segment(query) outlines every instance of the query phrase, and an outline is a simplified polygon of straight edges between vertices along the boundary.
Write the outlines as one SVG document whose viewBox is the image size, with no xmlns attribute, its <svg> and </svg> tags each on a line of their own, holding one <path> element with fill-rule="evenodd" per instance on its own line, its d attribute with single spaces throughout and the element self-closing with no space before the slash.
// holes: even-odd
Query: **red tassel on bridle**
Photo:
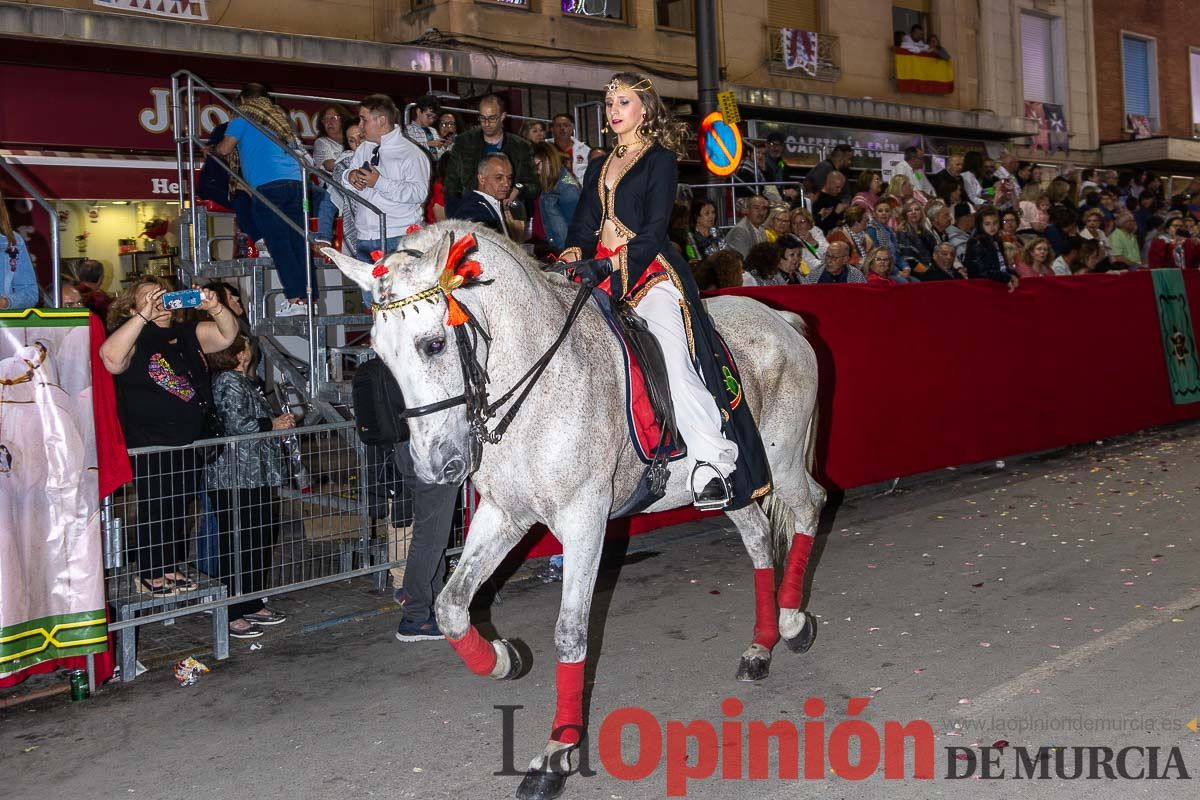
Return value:
<svg viewBox="0 0 1200 800">
<path fill-rule="evenodd" d="M 447 325 L 458 326 L 470 321 L 469 313 L 451 296 L 454 290 L 478 278 L 482 272 L 481 266 L 474 260 L 464 260 L 467 254 L 477 246 L 477 242 L 473 234 L 468 233 L 458 239 L 452 244 L 439 280 L 439 284 L 445 296 L 448 310 Z"/>
</svg>

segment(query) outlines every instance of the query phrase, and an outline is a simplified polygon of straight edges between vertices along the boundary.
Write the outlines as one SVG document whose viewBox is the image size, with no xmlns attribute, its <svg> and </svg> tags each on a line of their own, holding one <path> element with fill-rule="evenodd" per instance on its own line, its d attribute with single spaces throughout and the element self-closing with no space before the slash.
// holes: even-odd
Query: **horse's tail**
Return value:
<svg viewBox="0 0 1200 800">
<path fill-rule="evenodd" d="M 774 562 L 778 565 L 785 564 L 791 538 L 795 532 L 795 514 L 792 508 L 775 492 L 771 492 L 762 500 L 762 508 L 768 519 Z"/>
</svg>

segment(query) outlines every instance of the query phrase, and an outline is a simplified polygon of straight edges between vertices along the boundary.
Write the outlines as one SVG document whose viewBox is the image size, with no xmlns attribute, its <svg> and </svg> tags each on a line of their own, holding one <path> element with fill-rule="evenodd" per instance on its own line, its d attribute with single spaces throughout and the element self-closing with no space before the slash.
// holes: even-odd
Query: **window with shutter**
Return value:
<svg viewBox="0 0 1200 800">
<path fill-rule="evenodd" d="M 1200 132 L 1200 52 L 1194 51 L 1189 52 L 1190 66 L 1192 102 L 1193 132 L 1194 137 Z"/>
<path fill-rule="evenodd" d="M 1158 107 L 1156 53 L 1156 44 L 1154 40 L 1126 34 L 1122 38 L 1122 60 L 1126 120 L 1131 116 L 1144 116 L 1149 122 L 1151 131 L 1158 132 Z"/>
<path fill-rule="evenodd" d="M 1146 40 L 1125 36 L 1122 43 L 1124 79 L 1125 103 L 1126 114 L 1135 115 L 1152 116 L 1150 83 L 1149 44 Z"/>
<path fill-rule="evenodd" d="M 768 25 L 772 28 L 791 28 L 816 32 L 820 32 L 819 0 L 768 0 Z"/>
<path fill-rule="evenodd" d="M 1057 103 L 1057 99 L 1052 34 L 1052 19 L 1038 15 L 1021 13 L 1021 40 L 1023 71 L 1024 99 L 1030 101 Z"/>
</svg>

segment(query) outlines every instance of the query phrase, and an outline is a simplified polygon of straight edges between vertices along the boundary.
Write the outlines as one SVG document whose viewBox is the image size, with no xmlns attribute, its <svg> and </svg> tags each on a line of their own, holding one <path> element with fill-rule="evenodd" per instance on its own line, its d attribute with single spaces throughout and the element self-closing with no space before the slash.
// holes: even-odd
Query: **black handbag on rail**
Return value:
<svg viewBox="0 0 1200 800">
<path fill-rule="evenodd" d="M 378 358 L 373 358 L 358 367 L 352 382 L 352 401 L 355 418 L 356 429 L 361 440 L 367 445 L 388 446 L 407 441 L 409 434 L 408 426 L 401 416 L 405 409 L 403 398 L 397 382 L 387 366 Z"/>
</svg>

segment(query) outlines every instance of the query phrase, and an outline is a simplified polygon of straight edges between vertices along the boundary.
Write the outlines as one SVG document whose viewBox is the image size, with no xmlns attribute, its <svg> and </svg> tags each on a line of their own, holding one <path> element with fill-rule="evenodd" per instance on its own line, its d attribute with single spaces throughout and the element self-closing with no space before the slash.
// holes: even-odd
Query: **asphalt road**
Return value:
<svg viewBox="0 0 1200 800">
<path fill-rule="evenodd" d="M 773 754 L 766 780 L 748 780 L 727 750 L 712 777 L 685 783 L 692 798 L 1162 797 L 1200 797 L 1200 736 L 1185 725 L 1200 715 L 1197 684 L 1200 643 L 1200 424 L 1014 464 L 1003 470 L 960 471 L 883 497 L 861 498 L 835 509 L 819 542 L 809 608 L 822 617 L 817 643 L 805 656 L 777 649 L 769 680 L 754 686 L 731 679 L 752 626 L 751 569 L 735 532 L 709 523 L 637 539 L 624 559 L 602 573 L 593 618 L 590 777 L 571 777 L 565 798 L 663 798 L 667 792 L 667 742 L 661 758 L 636 750 L 632 726 L 625 729 L 623 759 L 657 767 L 636 783 L 613 776 L 599 758 L 602 723 L 615 709 L 634 705 L 649 713 L 668 742 L 683 740 L 669 720 L 735 724 L 731 742 L 753 721 L 824 722 L 825 734 L 801 738 L 829 745 L 823 779 L 785 779 Z M 233 655 L 193 686 L 181 689 L 163 668 L 80 704 L 58 699 L 32 703 L 0 716 L 0 774 L 5 798 L 256 798 L 510 798 L 519 779 L 504 774 L 503 717 L 496 705 L 515 705 L 513 761 L 520 766 L 541 751 L 552 715 L 553 629 L 559 586 L 534 584 L 505 591 L 504 602 L 482 613 L 501 634 L 523 640 L 535 655 L 531 671 L 515 683 L 493 683 L 467 673 L 443 642 L 402 644 L 392 638 L 393 615 L 272 641 L 256 652 L 235 641 Z M 872 698 L 858 717 L 880 736 L 887 722 L 927 721 L 933 734 L 934 780 L 914 780 L 911 751 L 903 780 L 886 780 L 881 768 L 862 781 L 829 771 L 850 697 Z M 1148 769 L 1151 747 L 1167 780 L 1057 778 L 1053 761 L 1061 751 L 1068 776 L 1078 751 L 1088 774 L 1089 751 L 1047 750 L 1050 778 L 1015 779 L 1018 747 L 1127 747 L 1126 774 Z M 978 748 L 1008 742 L 992 759 L 1005 778 L 947 780 L 948 763 L 960 774 L 971 765 L 945 748 Z M 721 710 L 726 697 L 741 700 L 743 711 L 728 718 Z M 809 697 L 825 701 L 824 715 L 804 714 Z M 846 759 L 852 767 L 862 755 L 854 743 Z"/>
</svg>

